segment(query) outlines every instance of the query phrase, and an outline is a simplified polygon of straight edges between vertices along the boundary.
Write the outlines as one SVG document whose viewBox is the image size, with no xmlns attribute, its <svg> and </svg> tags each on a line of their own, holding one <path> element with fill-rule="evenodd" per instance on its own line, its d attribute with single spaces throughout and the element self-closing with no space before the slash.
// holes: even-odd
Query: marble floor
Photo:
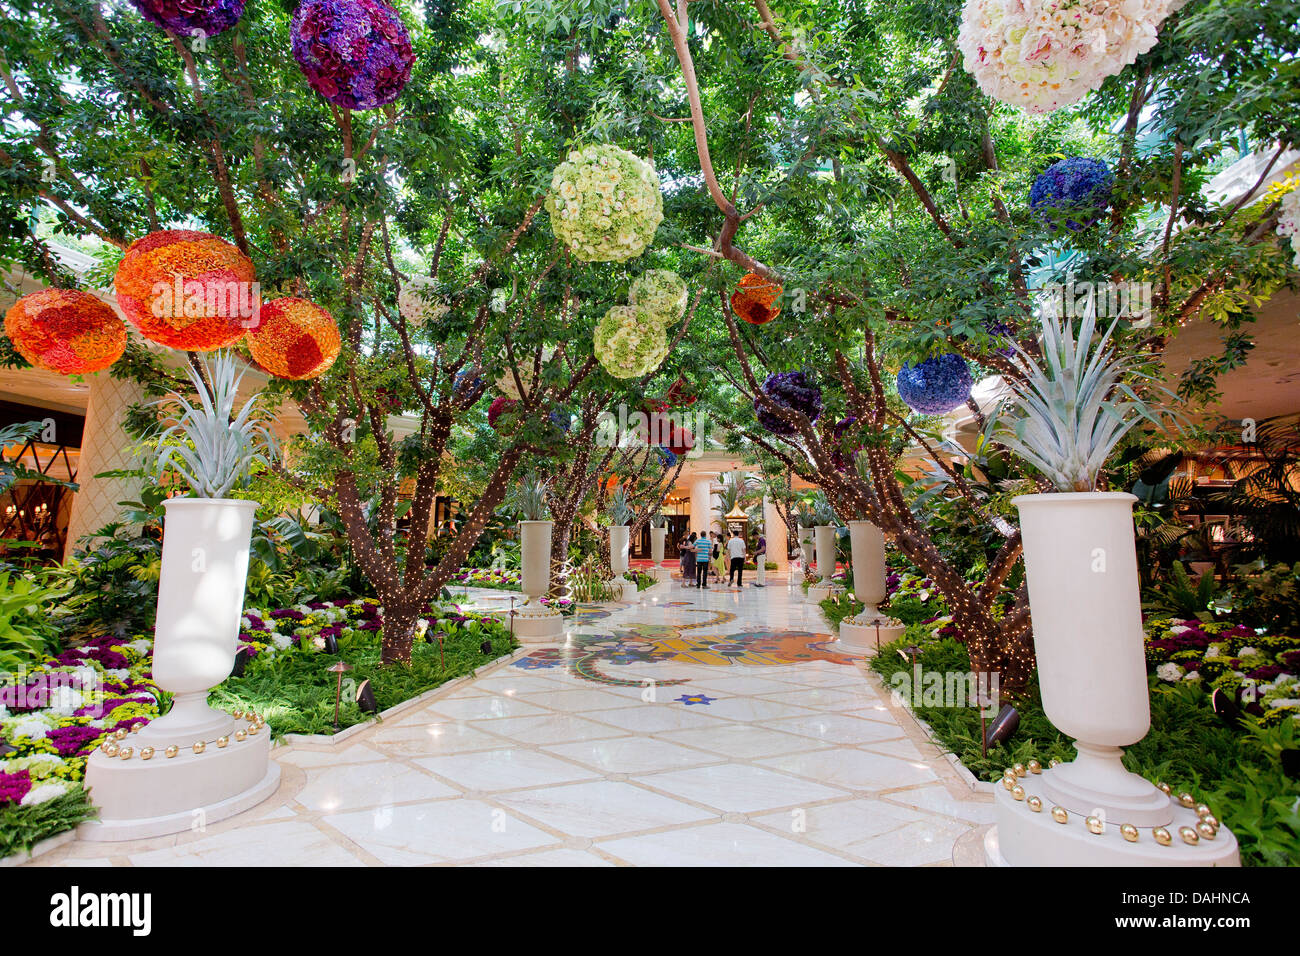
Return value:
<svg viewBox="0 0 1300 956">
<path fill-rule="evenodd" d="M 673 582 L 642 593 L 639 603 L 601 606 L 578 615 L 565 648 L 533 648 L 334 746 L 283 745 L 272 752 L 283 773 L 279 791 L 260 807 L 196 832 L 123 844 L 71 842 L 28 865 L 334 866 L 467 864 L 497 866 L 721 865 L 950 865 L 955 841 L 992 820 L 991 796 L 973 792 L 856 660 L 833 652 L 820 611 L 787 585 L 701 591 Z"/>
</svg>

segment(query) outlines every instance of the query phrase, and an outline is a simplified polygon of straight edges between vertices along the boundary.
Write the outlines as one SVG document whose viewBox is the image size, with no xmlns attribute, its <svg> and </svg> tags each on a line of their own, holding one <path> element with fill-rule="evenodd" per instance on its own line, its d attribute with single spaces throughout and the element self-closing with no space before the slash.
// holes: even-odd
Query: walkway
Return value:
<svg viewBox="0 0 1300 956">
<path fill-rule="evenodd" d="M 257 809 L 197 832 L 127 844 L 72 843 L 36 861 L 41 864 L 254 866 L 263 863 L 340 866 L 469 863 L 489 865 L 929 865 L 950 863 L 955 840 L 993 817 L 987 795 L 973 795 L 908 719 L 900 717 L 854 660 L 829 652 L 820 612 L 784 584 L 740 591 L 684 589 L 675 583 L 646 592 L 638 605 L 614 605 L 583 614 L 569 650 L 537 648 L 333 748 L 282 747 L 273 753 L 285 772 L 278 794 Z"/>
</svg>

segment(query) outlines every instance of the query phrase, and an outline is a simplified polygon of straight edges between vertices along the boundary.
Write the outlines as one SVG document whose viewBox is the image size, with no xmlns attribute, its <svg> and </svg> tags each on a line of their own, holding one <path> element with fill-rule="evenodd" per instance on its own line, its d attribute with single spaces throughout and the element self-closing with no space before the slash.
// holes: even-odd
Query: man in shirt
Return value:
<svg viewBox="0 0 1300 956">
<path fill-rule="evenodd" d="M 697 587 L 708 589 L 708 573 L 713 546 L 713 542 L 707 531 L 702 531 L 696 543 L 697 555 L 696 559 L 697 579 Z"/>
<path fill-rule="evenodd" d="M 743 588 L 743 568 L 746 552 L 746 543 L 737 530 L 733 530 L 730 538 L 727 542 L 727 553 L 730 559 L 729 575 L 728 579 L 729 587 Z"/>
</svg>

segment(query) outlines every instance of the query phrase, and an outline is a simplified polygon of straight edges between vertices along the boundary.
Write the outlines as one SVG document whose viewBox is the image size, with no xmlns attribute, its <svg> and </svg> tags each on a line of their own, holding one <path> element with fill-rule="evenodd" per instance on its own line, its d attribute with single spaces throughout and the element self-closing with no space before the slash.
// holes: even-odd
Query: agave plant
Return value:
<svg viewBox="0 0 1300 956">
<path fill-rule="evenodd" d="M 174 392 L 159 404 L 175 403 L 180 411 L 172 419 L 172 423 L 160 436 L 156 470 L 161 476 L 169 467 L 184 478 L 196 496 L 202 498 L 221 498 L 245 478 L 254 463 L 269 464 L 275 449 L 275 439 L 259 415 L 257 393 L 234 415 L 237 393 L 243 374 L 232 351 L 218 352 L 210 365 L 206 358 L 199 359 L 203 372 L 189 365 L 186 371 L 198 394 L 199 404 L 194 406 L 183 396 Z"/>
<path fill-rule="evenodd" d="M 1041 359 L 1036 359 L 1013 342 L 1011 360 L 1024 379 L 1006 381 L 1011 393 L 987 423 L 991 436 L 1042 473 L 1061 492 L 1094 491 L 1102 466 L 1123 437 L 1143 419 L 1163 430 L 1167 422 L 1132 389 L 1128 381 L 1147 380 L 1151 390 L 1173 399 L 1173 395 L 1136 368 L 1138 357 L 1120 355 L 1110 346 L 1117 319 L 1094 346 L 1095 314 L 1091 306 L 1083 317 L 1076 340 L 1069 318 L 1044 310 Z M 1009 406 L 1019 414 L 1009 422 L 1002 416 Z"/>
<path fill-rule="evenodd" d="M 625 489 L 621 487 L 613 491 L 609 499 L 608 510 L 612 526 L 627 525 L 635 514 Z"/>
<path fill-rule="evenodd" d="M 549 510 L 546 498 L 549 484 L 546 480 L 530 476 L 514 487 L 508 504 L 519 516 L 521 520 L 530 521 L 546 520 L 549 514 Z"/>
<path fill-rule="evenodd" d="M 649 527 L 656 528 L 664 527 L 667 521 L 667 516 L 660 512 L 656 512 L 648 518 Z"/>
</svg>

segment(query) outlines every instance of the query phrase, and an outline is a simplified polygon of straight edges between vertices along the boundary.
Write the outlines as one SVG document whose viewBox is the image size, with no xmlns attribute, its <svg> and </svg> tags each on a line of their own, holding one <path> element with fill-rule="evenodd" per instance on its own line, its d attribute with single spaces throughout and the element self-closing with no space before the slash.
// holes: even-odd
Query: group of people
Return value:
<svg viewBox="0 0 1300 956">
<path fill-rule="evenodd" d="M 720 532 L 704 531 L 683 536 L 679 542 L 680 567 L 684 586 L 709 589 L 710 575 L 720 587 L 725 574 L 728 588 L 743 588 L 743 572 L 748 549 L 745 539 L 734 529 L 727 540 Z M 766 539 L 760 535 L 757 544 L 755 561 L 758 577 L 753 587 L 763 587 L 766 557 Z"/>
</svg>

